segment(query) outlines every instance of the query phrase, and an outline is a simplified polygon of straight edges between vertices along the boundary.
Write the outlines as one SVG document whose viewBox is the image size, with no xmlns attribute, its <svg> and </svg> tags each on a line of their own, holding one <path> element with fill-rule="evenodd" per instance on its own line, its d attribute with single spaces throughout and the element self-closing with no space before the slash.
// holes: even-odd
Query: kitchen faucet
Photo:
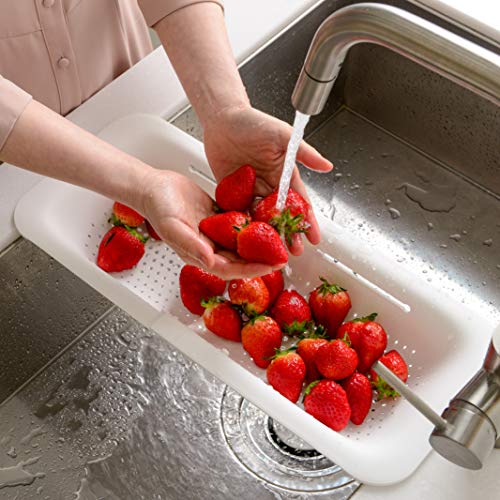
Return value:
<svg viewBox="0 0 500 500">
<path fill-rule="evenodd" d="M 425 20 L 398 8 L 381 4 L 362 3 L 345 7 L 333 13 L 319 27 L 312 41 L 292 96 L 292 104 L 296 110 L 308 115 L 320 114 L 324 106 L 350 48 L 360 43 L 370 43 L 382 46 L 402 55 L 476 93 L 498 105 L 500 104 L 500 56 Z"/>
<path fill-rule="evenodd" d="M 328 17 L 317 30 L 311 44 L 292 96 L 292 103 L 296 110 L 306 115 L 316 115 L 322 111 L 350 48 L 359 43 L 370 43 L 380 45 L 402 55 L 472 91 L 495 104 L 500 106 L 500 56 L 425 20 L 398 8 L 381 4 L 361 3 L 340 9 Z M 500 447 L 500 326 L 493 335 L 483 366 L 464 388 L 453 399 L 442 415 L 447 424 L 435 428 L 430 437 L 431 446 L 445 458 L 463 467 L 474 469 L 481 468 L 485 460 L 494 447 Z"/>
</svg>

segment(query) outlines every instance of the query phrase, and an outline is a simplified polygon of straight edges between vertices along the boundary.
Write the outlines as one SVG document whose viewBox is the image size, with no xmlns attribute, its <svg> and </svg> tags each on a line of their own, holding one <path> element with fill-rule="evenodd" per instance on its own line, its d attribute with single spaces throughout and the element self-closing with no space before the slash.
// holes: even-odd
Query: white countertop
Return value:
<svg viewBox="0 0 500 500">
<path fill-rule="evenodd" d="M 187 101 L 162 48 L 155 51 L 68 116 L 71 120 L 89 131 L 96 132 L 119 117 L 136 112 L 152 113 L 166 117 L 171 116 L 184 107 Z M 384 488 L 364 486 L 355 495 L 355 500 L 372 499 L 412 499 L 467 500 L 476 496 L 484 500 L 499 498 L 500 482 L 497 476 L 500 469 L 500 451 L 495 450 L 486 467 L 478 472 L 465 471 L 445 461 L 435 454 L 431 454 L 413 476 L 399 484 Z M 299 14 L 315 3 L 315 0 L 254 0 L 248 3 L 237 0 L 225 0 L 228 31 L 236 58 L 239 62 L 277 33 Z M 485 38 L 498 43 L 500 18 L 498 11 L 500 3 L 495 0 L 409 0 L 437 12 L 446 13 L 458 22 L 466 22 L 472 30 L 481 32 Z M 39 180 L 38 176 L 3 164 L 0 168 L 0 251 L 19 235 L 13 225 L 12 214 L 18 199 Z"/>
</svg>

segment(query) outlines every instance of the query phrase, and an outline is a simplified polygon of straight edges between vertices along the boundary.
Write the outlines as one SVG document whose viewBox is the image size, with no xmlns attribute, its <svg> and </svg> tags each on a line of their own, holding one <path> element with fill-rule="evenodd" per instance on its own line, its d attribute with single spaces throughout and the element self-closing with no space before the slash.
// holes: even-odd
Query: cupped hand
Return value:
<svg viewBox="0 0 500 500">
<path fill-rule="evenodd" d="M 151 169 L 149 173 L 145 176 L 141 190 L 141 200 L 139 209 L 152 225 L 158 234 L 180 257 L 186 263 L 200 267 L 225 279 L 252 277 L 263 275 L 271 272 L 275 268 L 262 264 L 245 262 L 229 252 L 218 252 L 211 241 L 198 231 L 198 225 L 201 219 L 214 214 L 213 209 L 214 202 L 206 192 L 186 177 L 173 171 Z"/>
<path fill-rule="evenodd" d="M 244 164 L 251 164 L 257 171 L 256 195 L 265 196 L 278 186 L 292 129 L 290 125 L 247 105 L 243 105 L 225 109 L 204 124 L 204 141 L 207 158 L 217 180 L 218 181 Z M 303 140 L 297 154 L 297 161 L 309 168 L 321 172 L 328 172 L 333 168 L 333 164 Z M 320 242 L 320 232 L 312 207 L 308 219 L 310 227 L 305 235 L 313 245 Z M 296 167 L 291 180 L 291 187 L 309 201 L 305 187 L 300 177 L 299 171 Z M 293 255 L 300 255 L 303 250 L 302 238 L 296 234 L 290 250 Z"/>
</svg>

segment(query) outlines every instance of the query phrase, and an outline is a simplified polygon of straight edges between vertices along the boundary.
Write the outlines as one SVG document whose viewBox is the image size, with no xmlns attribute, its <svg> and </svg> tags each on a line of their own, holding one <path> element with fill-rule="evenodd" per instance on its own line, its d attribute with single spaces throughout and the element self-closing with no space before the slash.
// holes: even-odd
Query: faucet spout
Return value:
<svg viewBox="0 0 500 500">
<path fill-rule="evenodd" d="M 292 103 L 297 111 L 313 116 L 321 112 L 338 75 L 349 49 L 358 43 L 371 43 L 383 46 L 398 53 L 447 78 L 495 103 L 500 105 L 500 56 L 408 12 L 388 5 L 367 3 L 361 3 L 342 8 L 332 14 L 319 27 L 314 37 L 292 96 Z"/>
</svg>

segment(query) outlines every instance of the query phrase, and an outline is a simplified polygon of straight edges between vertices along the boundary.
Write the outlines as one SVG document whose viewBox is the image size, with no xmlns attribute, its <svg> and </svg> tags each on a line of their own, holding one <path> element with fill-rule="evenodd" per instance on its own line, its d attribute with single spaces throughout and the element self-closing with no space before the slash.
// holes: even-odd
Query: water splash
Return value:
<svg viewBox="0 0 500 500">
<path fill-rule="evenodd" d="M 299 147 L 303 137 L 305 128 L 309 120 L 310 116 L 297 111 L 295 116 L 292 133 L 287 150 L 282 174 L 280 180 L 276 207 L 280 212 L 284 209 L 292 174 L 295 166 L 296 156 Z"/>
</svg>

